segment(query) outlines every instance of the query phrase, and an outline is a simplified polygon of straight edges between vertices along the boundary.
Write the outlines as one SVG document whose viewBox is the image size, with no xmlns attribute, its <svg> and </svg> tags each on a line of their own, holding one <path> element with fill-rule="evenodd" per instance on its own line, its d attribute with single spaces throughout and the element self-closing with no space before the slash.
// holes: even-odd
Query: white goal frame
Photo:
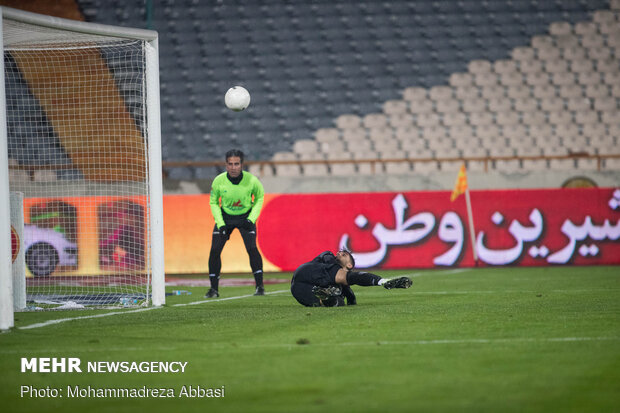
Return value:
<svg viewBox="0 0 620 413">
<path fill-rule="evenodd" d="M 89 35 L 98 35 L 146 41 L 155 52 L 146 54 L 145 91 L 147 95 L 146 109 L 148 134 L 148 195 L 149 221 L 151 284 L 151 305 L 160 306 L 165 304 L 164 250 L 161 148 L 158 43 L 158 35 L 156 31 L 120 27 L 70 20 L 23 11 L 0 6 L 0 51 L 4 57 L 3 19 L 54 29 L 66 30 Z M 10 199 L 6 100 L 4 59 L 2 59 L 2 70 L 0 70 L 0 137 L 0 329 L 10 329 L 13 325 L 13 305 L 11 268 Z"/>
</svg>

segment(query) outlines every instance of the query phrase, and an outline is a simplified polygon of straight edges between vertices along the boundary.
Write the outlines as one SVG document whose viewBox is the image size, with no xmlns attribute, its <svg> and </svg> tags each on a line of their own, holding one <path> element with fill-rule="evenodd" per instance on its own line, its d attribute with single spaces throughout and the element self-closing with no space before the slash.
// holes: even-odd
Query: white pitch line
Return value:
<svg viewBox="0 0 620 413">
<path fill-rule="evenodd" d="M 454 340 L 450 339 L 421 340 L 403 341 L 382 341 L 380 340 L 368 342 L 317 343 L 311 342 L 307 344 L 284 343 L 274 344 L 265 344 L 237 345 L 237 347 L 244 347 L 253 348 L 257 347 L 266 348 L 277 348 L 310 347 L 314 346 L 319 347 L 336 347 L 359 346 L 380 346 L 384 345 L 393 346 L 443 345 L 482 344 L 499 344 L 522 343 L 549 343 L 562 342 L 566 343 L 577 342 L 602 341 L 620 341 L 620 337 L 551 337 L 549 338 L 500 338 L 496 339 L 478 338 Z"/>
<path fill-rule="evenodd" d="M 619 289 L 580 289 L 576 290 L 558 289 L 552 290 L 485 290 L 470 290 L 438 291 L 411 291 L 411 294 L 418 295 L 455 295 L 478 294 L 535 294 L 548 295 L 552 293 L 585 293 L 608 292 L 613 292 L 620 291 Z"/>
<path fill-rule="evenodd" d="M 73 317 L 61 319 L 51 320 L 45 322 L 33 324 L 26 326 L 16 327 L 19 329 L 29 329 L 38 328 L 70 321 L 84 319 L 88 319 L 99 318 L 117 315 L 121 315 L 130 313 L 134 313 L 148 311 L 163 307 L 149 307 L 147 308 L 143 308 L 132 310 L 124 311 L 109 313 L 105 313 L 87 316 Z"/>
<path fill-rule="evenodd" d="M 448 275 L 469 272 L 472 270 L 470 269 L 452 269 L 448 270 L 434 270 L 423 272 L 416 272 L 399 275 L 400 276 L 414 277 L 427 276 Z"/>
<path fill-rule="evenodd" d="M 75 317 L 51 320 L 45 322 L 33 324 L 25 326 L 17 327 L 17 329 L 31 329 L 45 327 L 51 325 L 59 324 L 64 322 L 76 320 L 100 318 L 104 317 L 128 314 L 153 310 L 162 308 L 164 307 L 150 307 L 146 308 L 141 308 L 132 310 L 98 314 L 94 315 Z M 171 305 L 171 307 L 194 305 L 205 303 L 223 301 L 252 297 L 254 295 L 244 295 L 242 296 L 236 296 L 212 300 L 206 300 L 189 303 L 175 304 Z M 267 292 L 265 294 L 277 294 L 289 291 L 287 290 L 277 290 L 279 291 Z"/>
<path fill-rule="evenodd" d="M 369 346 L 373 347 L 382 346 L 417 346 L 438 345 L 491 344 L 530 343 L 569 343 L 603 341 L 620 341 L 620 337 L 565 337 L 531 338 L 517 338 L 499 338 L 495 339 L 483 338 L 476 338 L 455 340 L 451 339 L 418 340 L 404 341 L 380 341 L 328 343 L 322 342 L 318 343 L 312 342 L 306 344 L 286 343 L 260 344 L 255 343 L 244 345 L 235 344 L 235 348 L 245 348 L 254 349 L 258 347 L 263 348 L 284 348 L 291 349 L 294 347 L 304 348 L 319 347 L 340 347 Z M 133 351 L 140 352 L 144 351 L 144 347 L 111 347 L 106 349 L 94 348 L 83 348 L 71 350 L 75 353 L 89 353 L 129 351 Z M 0 354 L 21 354 L 26 353 L 30 354 L 41 353 L 58 353 L 66 350 L 44 348 L 46 349 L 30 349 L 26 350 L 12 349 L 0 349 Z M 203 345 L 218 348 L 224 347 L 229 348 L 230 344 L 216 343 L 206 343 Z M 153 350 L 164 351 L 175 351 L 179 347 L 157 347 Z"/>
<path fill-rule="evenodd" d="M 210 303 L 224 301 L 240 299 L 254 296 L 252 293 L 247 295 L 230 297 L 215 299 L 211 299 L 198 301 L 187 303 L 181 303 L 170 305 L 176 307 L 195 305 L 206 303 Z M 272 291 L 264 293 L 267 295 L 284 293 L 290 290 L 279 290 L 277 291 Z"/>
</svg>

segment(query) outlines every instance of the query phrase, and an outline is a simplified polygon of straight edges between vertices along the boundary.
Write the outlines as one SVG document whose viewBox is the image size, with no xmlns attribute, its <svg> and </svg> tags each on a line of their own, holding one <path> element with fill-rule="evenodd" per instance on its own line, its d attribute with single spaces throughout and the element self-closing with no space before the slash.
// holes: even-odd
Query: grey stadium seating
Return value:
<svg viewBox="0 0 620 413">
<path fill-rule="evenodd" d="M 620 29 L 618 1 L 596 0 L 521 0 L 503 1 L 403 0 L 351 2 L 347 0 L 281 2 L 277 0 L 238 2 L 182 0 L 153 0 L 152 28 L 160 32 L 163 160 L 219 160 L 225 147 L 238 144 L 253 160 L 284 159 L 282 153 L 291 153 L 294 160 L 311 150 L 333 160 L 334 147 L 343 153 L 341 159 L 386 158 L 385 151 L 413 159 L 423 154 L 467 156 L 468 136 L 479 141 L 484 150 L 493 154 L 524 153 L 523 139 L 535 143 L 540 154 L 549 140 L 540 134 L 550 128 L 551 136 L 575 132 L 582 140 L 565 142 L 598 152 L 600 147 L 618 151 Z M 144 2 L 77 0 L 88 21 L 134 27 L 145 27 Z M 274 173 L 323 175 L 327 174 L 368 173 L 366 163 L 349 163 L 339 167 L 282 165 Z M 240 83 L 252 92 L 252 105 L 242 114 L 224 110 L 222 99 L 228 87 Z M 380 173 L 428 173 L 445 168 L 433 163 L 391 164 Z M 374 144 L 381 133 L 362 123 L 371 114 L 384 115 L 382 128 L 394 143 Z M 496 162 L 493 167 L 510 171 L 543 163 Z M 182 179 L 208 175 L 189 167 L 172 173 Z M 552 168 L 570 168 L 571 162 L 543 165 Z M 433 141 L 440 137 L 448 138 L 449 149 Z M 357 117 L 356 133 L 345 133 Z M 416 139 L 421 139 L 425 151 L 417 152 Z M 521 136 L 510 136 L 512 129 L 523 131 Z M 311 148 L 307 141 L 322 143 Z M 416 129 L 417 138 L 406 130 Z M 618 162 L 606 162 L 615 169 Z"/>
</svg>

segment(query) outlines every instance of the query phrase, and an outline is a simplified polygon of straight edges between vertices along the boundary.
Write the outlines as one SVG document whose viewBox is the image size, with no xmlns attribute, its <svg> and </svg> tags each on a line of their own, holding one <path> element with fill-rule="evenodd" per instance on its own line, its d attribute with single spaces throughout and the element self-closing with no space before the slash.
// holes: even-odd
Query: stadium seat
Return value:
<svg viewBox="0 0 620 413">
<path fill-rule="evenodd" d="M 576 61 L 586 59 L 587 54 L 586 49 L 578 45 L 573 45 L 563 48 L 562 54 L 564 59 L 568 61 Z"/>
<path fill-rule="evenodd" d="M 469 113 L 478 113 L 486 111 L 486 101 L 481 98 L 473 98 L 471 99 L 464 99 L 462 102 L 462 108 L 464 112 Z"/>
<path fill-rule="evenodd" d="M 493 165 L 495 170 L 508 173 L 520 171 L 521 169 L 521 164 L 520 160 L 516 159 L 501 159 L 494 161 Z"/>
<path fill-rule="evenodd" d="M 566 107 L 568 110 L 573 112 L 578 111 L 582 111 L 591 109 L 591 103 L 590 99 L 585 98 L 581 97 L 572 98 L 566 99 Z"/>
<path fill-rule="evenodd" d="M 340 115 L 336 120 L 336 125 L 341 129 L 350 129 L 359 128 L 361 125 L 361 118 L 358 116 L 350 114 L 346 114 L 344 115 Z"/>
<path fill-rule="evenodd" d="M 413 127 L 413 125 L 409 125 L 407 126 L 397 127 L 394 132 L 394 137 L 402 143 L 409 142 L 414 142 L 418 141 L 420 136 L 418 127 Z"/>
<path fill-rule="evenodd" d="M 473 75 L 469 73 L 456 72 L 451 74 L 449 78 L 449 84 L 454 87 L 465 87 L 473 85 Z"/>
<path fill-rule="evenodd" d="M 562 144 L 570 153 L 591 152 L 593 148 L 589 148 L 588 141 L 586 137 L 579 134 L 578 128 L 576 134 L 568 134 L 562 135 Z"/>
<path fill-rule="evenodd" d="M 422 113 L 418 114 L 417 119 L 417 124 L 422 127 L 424 128 L 428 128 L 439 125 L 440 123 L 440 117 L 437 113 L 433 112 L 428 112 L 430 113 Z"/>
<path fill-rule="evenodd" d="M 458 146 L 462 144 L 468 146 L 474 146 L 477 139 L 474 128 L 467 124 L 459 125 L 451 126 L 447 128 L 448 135 L 451 139 L 455 141 Z"/>
<path fill-rule="evenodd" d="M 403 98 L 408 101 L 420 101 L 426 98 L 427 98 L 427 91 L 425 88 L 417 87 L 408 87 L 410 88 L 406 88 L 403 92 Z"/>
<path fill-rule="evenodd" d="M 549 26 L 549 33 L 554 36 L 564 36 L 569 35 L 573 33 L 573 29 L 572 25 L 568 22 L 552 22 Z"/>
<path fill-rule="evenodd" d="M 479 112 L 474 112 L 469 114 L 469 121 L 471 125 L 477 127 L 481 127 L 493 124 L 494 120 L 493 116 L 490 112 L 486 111 Z"/>
<path fill-rule="evenodd" d="M 488 147 L 488 152 L 489 156 L 496 157 L 508 157 L 516 155 L 514 149 L 498 143 L 499 144 L 493 145 Z"/>
<path fill-rule="evenodd" d="M 538 58 L 546 62 L 553 61 L 554 61 L 560 58 L 561 54 L 560 50 L 557 48 L 553 47 L 551 48 L 541 48 L 536 50 L 536 55 L 537 53 Z"/>
<path fill-rule="evenodd" d="M 526 84 L 532 86 L 547 85 L 551 83 L 551 79 L 548 73 L 541 72 L 531 72 L 526 74 L 525 77 Z M 563 79 L 565 80 L 569 78 L 569 75 L 572 76 L 572 74 L 555 74 L 558 75 L 553 78 Z M 566 82 L 561 84 L 568 84 Z M 557 82 L 556 85 L 560 85 Z"/>
<path fill-rule="evenodd" d="M 474 84 L 480 87 L 486 86 L 490 86 L 499 84 L 499 76 L 492 72 L 479 72 L 474 74 Z"/>
<path fill-rule="evenodd" d="M 534 61 L 536 54 L 534 49 L 530 47 L 520 46 L 522 47 L 517 47 L 512 50 L 511 55 L 512 59 L 516 60 L 516 61 L 520 62 L 520 68 L 526 67 L 529 65 L 521 63 L 524 61 L 528 61 L 530 62 Z"/>
<path fill-rule="evenodd" d="M 525 171 L 540 171 L 547 170 L 548 168 L 548 161 L 544 159 L 523 159 L 521 163 L 522 165 L 522 170 Z"/>
<path fill-rule="evenodd" d="M 612 130 L 617 131 L 614 127 L 620 127 L 617 120 L 618 116 L 617 112 L 613 111 L 615 112 L 602 112 L 601 115 L 601 120 L 603 124 L 610 128 L 610 133 L 612 133 Z M 584 125 L 585 128 L 588 125 Z"/>
<path fill-rule="evenodd" d="M 550 169 L 559 170 L 570 170 L 575 169 L 576 165 L 574 159 L 550 159 L 549 162 L 549 167 Z"/>
<path fill-rule="evenodd" d="M 438 113 L 442 115 L 450 114 L 454 114 L 460 111 L 460 104 L 458 100 L 453 98 L 449 99 L 440 100 L 435 103 L 435 108 Z"/>
<path fill-rule="evenodd" d="M 319 128 L 315 133 L 315 139 L 320 142 L 329 142 L 338 141 L 340 138 L 340 131 L 336 128 Z"/>
<path fill-rule="evenodd" d="M 409 102 L 409 109 L 411 113 L 421 115 L 425 115 L 429 114 L 433 111 L 434 107 L 433 103 L 430 99 L 426 98 L 425 99 L 412 101 Z"/>
<path fill-rule="evenodd" d="M 354 163 L 332 163 L 330 171 L 331 175 L 336 176 L 355 176 L 357 173 L 357 171 Z"/>
<path fill-rule="evenodd" d="M 439 165 L 436 161 L 430 162 L 421 162 L 417 161 L 419 162 L 413 162 L 412 166 L 413 170 L 416 174 L 427 175 L 433 174 L 439 170 Z"/>
<path fill-rule="evenodd" d="M 492 84 L 493 85 L 488 85 L 480 87 L 480 97 L 487 99 L 491 99 L 500 98 L 506 96 L 506 86 L 502 85 Z"/>
<path fill-rule="evenodd" d="M 493 70 L 497 73 L 501 75 L 506 75 L 516 73 L 518 72 L 518 66 L 516 61 L 507 59 L 501 59 L 493 62 Z"/>
<path fill-rule="evenodd" d="M 427 141 L 436 140 L 441 139 L 447 136 L 447 131 L 445 127 L 435 124 L 437 125 L 431 125 L 422 127 L 421 132 L 421 136 Z"/>
<path fill-rule="evenodd" d="M 608 58 L 593 60 L 595 62 L 596 70 L 601 73 L 616 73 L 618 70 L 618 66 L 617 59 L 609 57 L 611 58 Z M 616 46 L 616 57 L 618 54 L 618 49 Z"/>
<path fill-rule="evenodd" d="M 362 125 L 366 128 L 379 128 L 386 127 L 388 123 L 387 116 L 384 114 L 376 113 L 372 113 L 363 117 L 362 121 Z"/>
<path fill-rule="evenodd" d="M 528 128 L 523 124 L 519 124 L 517 125 L 502 129 L 501 134 L 505 138 L 513 140 L 519 140 L 525 138 L 529 134 Z"/>
<path fill-rule="evenodd" d="M 407 151 L 408 158 L 413 160 L 418 159 L 428 159 L 433 157 L 433 151 L 427 148 L 421 147 L 419 145 L 414 147 L 409 147 L 406 149 Z M 403 150 L 405 150 L 405 147 L 403 147 Z"/>
<path fill-rule="evenodd" d="M 535 146 L 520 146 L 515 148 L 515 154 L 518 156 L 525 156 L 530 157 L 541 156 L 542 154 L 542 149 Z"/>
<path fill-rule="evenodd" d="M 273 167 L 269 165 L 251 164 L 248 167 L 248 171 L 254 175 L 260 177 L 258 178 L 265 177 L 269 177 L 274 176 L 274 172 Z"/>
<path fill-rule="evenodd" d="M 390 115 L 388 118 L 389 125 L 393 128 L 396 129 L 403 127 L 409 127 L 413 126 L 414 122 L 414 115 L 407 113 L 401 113 L 403 114 Z"/>
<path fill-rule="evenodd" d="M 493 112 L 507 112 L 512 110 L 512 100 L 508 98 L 503 98 L 492 98 L 488 100 L 488 109 Z"/>
<path fill-rule="evenodd" d="M 368 139 L 376 143 L 379 141 L 392 140 L 393 136 L 393 128 L 386 126 L 379 126 L 371 128 L 367 128 L 367 135 Z"/>
<path fill-rule="evenodd" d="M 516 86 L 523 85 L 524 83 L 524 79 L 522 74 L 518 72 L 514 72 L 501 73 L 500 76 L 500 83 L 504 86 Z"/>
<path fill-rule="evenodd" d="M 395 139 L 386 139 L 384 140 L 374 141 L 374 148 L 377 152 L 382 153 L 391 152 L 395 152 L 399 151 L 399 142 Z"/>
<path fill-rule="evenodd" d="M 596 101 L 600 98 L 605 98 L 610 96 L 610 90 L 609 86 L 603 83 L 595 83 L 585 87 L 585 97 L 592 98 Z M 588 98 L 583 100 L 589 100 Z"/>
<path fill-rule="evenodd" d="M 320 164 L 311 163 L 309 164 L 303 164 L 303 175 L 309 177 L 324 176 L 328 176 L 329 172 L 327 164 L 320 163 Z"/>
<path fill-rule="evenodd" d="M 576 84 L 571 84 L 567 85 L 563 85 L 559 87 L 559 96 L 565 99 L 574 98 L 583 96 L 583 91 L 582 87 Z"/>
<path fill-rule="evenodd" d="M 531 90 L 530 86 L 524 85 L 517 85 L 513 86 L 508 86 L 506 89 L 506 96 L 507 96 L 513 99 L 525 98 L 530 96 L 531 94 Z"/>
<path fill-rule="evenodd" d="M 468 146 L 470 145 L 463 147 L 461 150 L 461 155 L 464 157 L 472 158 L 481 157 L 486 157 L 488 154 L 487 150 L 480 146 Z"/>
<path fill-rule="evenodd" d="M 403 100 L 388 100 L 383 105 L 383 110 L 386 114 L 391 115 L 399 115 L 406 114 L 408 110 L 408 104 Z"/>
<path fill-rule="evenodd" d="M 519 112 L 522 112 L 523 123 L 530 124 L 532 122 L 528 116 L 535 116 L 538 112 L 538 101 L 529 97 L 524 97 L 522 98 L 515 98 L 513 101 L 514 109 Z M 524 120 L 527 118 L 529 120 Z"/>
<path fill-rule="evenodd" d="M 480 98 L 480 88 L 474 86 L 467 84 L 469 85 L 456 86 L 455 91 L 455 97 L 461 100 Z"/>
<path fill-rule="evenodd" d="M 551 107 L 547 109 L 543 108 L 544 110 L 548 111 L 548 120 L 550 124 L 555 126 L 559 126 L 567 124 L 572 124 L 573 120 L 573 116 L 570 112 L 563 110 L 563 107 Z"/>
<path fill-rule="evenodd" d="M 442 122 L 444 126 L 448 127 L 448 131 L 452 127 L 463 126 L 467 124 L 467 117 L 464 113 L 460 112 L 454 112 L 452 113 L 444 113 L 442 117 Z"/>
<path fill-rule="evenodd" d="M 607 129 L 605 124 L 597 122 L 598 123 L 587 124 L 582 126 L 581 131 L 583 136 L 589 138 L 592 145 L 596 148 L 601 142 L 601 138 L 607 136 Z"/>
<path fill-rule="evenodd" d="M 356 163 L 357 171 L 361 174 L 368 175 L 376 173 L 380 173 L 384 170 L 379 162 L 364 162 L 366 161 L 377 160 L 379 155 L 373 150 L 360 150 L 352 153 L 353 159 L 357 161 Z"/>
<path fill-rule="evenodd" d="M 285 177 L 292 177 L 301 176 L 301 170 L 299 164 L 284 164 L 280 165 L 275 165 L 275 175 Z"/>
<path fill-rule="evenodd" d="M 338 140 L 339 141 L 321 142 L 319 145 L 319 151 L 325 154 L 334 153 L 346 153 L 348 149 L 347 145 L 344 141 Z"/>
<path fill-rule="evenodd" d="M 497 124 L 505 128 L 514 126 L 519 123 L 520 119 L 518 112 L 512 111 L 503 111 L 495 114 L 495 120 Z"/>
</svg>

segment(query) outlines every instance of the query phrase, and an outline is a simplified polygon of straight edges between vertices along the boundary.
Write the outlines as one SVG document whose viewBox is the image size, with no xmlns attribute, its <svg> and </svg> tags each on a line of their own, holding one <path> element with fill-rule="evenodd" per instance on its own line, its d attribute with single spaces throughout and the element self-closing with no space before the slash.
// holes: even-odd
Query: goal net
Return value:
<svg viewBox="0 0 620 413">
<path fill-rule="evenodd" d="M 157 33 L 152 31 L 122 28 L 72 21 L 2 8 L 2 41 L 4 57 L 6 124 L 0 126 L 5 129 L 8 160 L 9 190 L 24 193 L 22 246 L 24 250 L 27 304 L 29 308 L 79 308 L 90 306 L 163 305 L 163 246 Z"/>
</svg>

